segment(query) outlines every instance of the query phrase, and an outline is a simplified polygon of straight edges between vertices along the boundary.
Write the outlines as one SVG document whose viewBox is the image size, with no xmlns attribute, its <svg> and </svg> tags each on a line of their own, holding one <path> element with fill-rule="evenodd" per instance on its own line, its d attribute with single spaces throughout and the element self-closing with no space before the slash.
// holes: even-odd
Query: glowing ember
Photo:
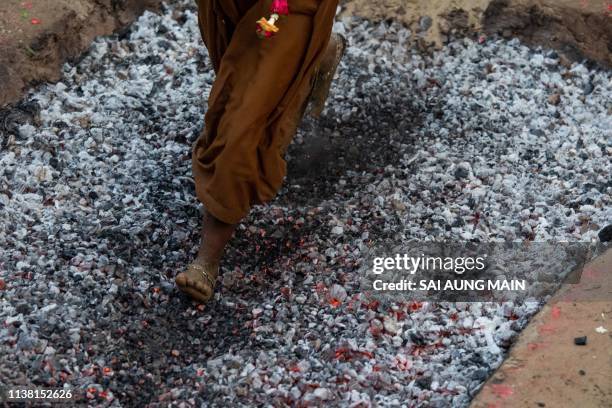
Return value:
<svg viewBox="0 0 612 408">
<path fill-rule="evenodd" d="M 330 298 L 329 303 L 332 308 L 336 308 L 341 305 L 342 302 L 339 299 L 335 298 Z"/>
<path fill-rule="evenodd" d="M 422 307 L 422 303 L 418 302 L 412 302 L 409 307 L 412 312 L 415 312 L 421 309 Z"/>
</svg>

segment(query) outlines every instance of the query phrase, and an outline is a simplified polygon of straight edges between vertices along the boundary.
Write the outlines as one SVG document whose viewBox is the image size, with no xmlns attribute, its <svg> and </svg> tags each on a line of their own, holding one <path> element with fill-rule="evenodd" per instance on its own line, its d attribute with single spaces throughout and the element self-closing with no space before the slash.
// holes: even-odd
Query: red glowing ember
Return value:
<svg viewBox="0 0 612 408">
<path fill-rule="evenodd" d="M 374 300 L 367 304 L 366 303 L 366 308 L 372 310 L 377 310 L 380 304 L 380 302 L 376 300 Z"/>
<path fill-rule="evenodd" d="M 282 287 L 280 290 L 282 296 L 286 299 L 290 299 L 291 297 L 292 292 L 291 288 L 287 287 Z"/>
<path fill-rule="evenodd" d="M 336 359 L 343 361 L 349 361 L 355 358 L 364 357 L 370 359 L 374 359 L 374 353 L 367 351 L 362 351 L 352 350 L 346 347 L 341 347 L 336 349 L 334 355 Z"/>
<path fill-rule="evenodd" d="M 335 352 L 335 358 L 338 359 L 344 359 L 349 352 L 350 350 L 346 348 L 338 348 Z"/>
<path fill-rule="evenodd" d="M 318 282 L 315 286 L 315 291 L 320 294 L 328 290 L 323 282 Z"/>
<path fill-rule="evenodd" d="M 381 335 L 384 327 L 381 321 L 377 319 L 373 319 L 370 323 L 370 325 L 369 330 L 372 335 L 372 336 L 377 337 Z"/>
<path fill-rule="evenodd" d="M 411 366 L 411 364 L 409 360 L 402 356 L 397 355 L 395 359 L 395 364 L 398 369 L 402 371 L 408 370 Z"/>
<path fill-rule="evenodd" d="M 421 309 L 422 307 L 422 303 L 418 302 L 412 302 L 409 307 L 412 312 L 415 312 Z"/>
<path fill-rule="evenodd" d="M 41 20 L 37 18 L 32 18 L 31 20 L 31 24 L 33 25 L 37 25 L 41 24 Z"/>
<path fill-rule="evenodd" d="M 335 298 L 330 298 L 329 303 L 332 308 L 336 308 L 341 305 L 341 301 L 339 299 Z"/>
</svg>

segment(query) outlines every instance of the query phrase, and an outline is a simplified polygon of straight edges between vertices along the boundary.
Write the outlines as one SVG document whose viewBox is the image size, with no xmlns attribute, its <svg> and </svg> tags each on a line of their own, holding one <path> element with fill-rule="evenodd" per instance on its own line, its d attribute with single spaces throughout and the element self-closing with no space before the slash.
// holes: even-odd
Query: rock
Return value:
<svg viewBox="0 0 612 408">
<path fill-rule="evenodd" d="M 22 332 L 19 336 L 19 338 L 17 342 L 17 348 L 20 350 L 29 350 L 33 348 L 35 343 L 33 339 L 25 333 Z"/>
<path fill-rule="evenodd" d="M 470 173 L 469 170 L 463 167 L 457 167 L 455 171 L 454 175 L 456 179 L 463 179 L 468 178 Z"/>
<path fill-rule="evenodd" d="M 447 34 L 450 32 L 451 28 L 451 26 L 448 20 L 446 19 L 441 19 L 438 24 L 439 29 L 442 34 Z"/>
<path fill-rule="evenodd" d="M 583 337 L 578 337 L 574 338 L 574 344 L 580 346 L 585 346 L 587 343 L 587 336 L 581 336 Z"/>
<path fill-rule="evenodd" d="M 397 320 L 393 318 L 386 316 L 385 316 L 383 320 L 383 326 L 386 332 L 390 333 L 390 334 L 394 335 L 398 334 L 399 330 L 399 328 Z"/>
<path fill-rule="evenodd" d="M 475 370 L 472 374 L 472 378 L 476 381 L 481 382 L 486 381 L 489 375 L 489 371 L 485 369 L 477 369 L 479 370 Z"/>
<path fill-rule="evenodd" d="M 428 390 L 431 388 L 432 382 L 432 377 L 430 376 L 422 376 L 418 378 L 417 378 L 415 382 L 420 388 L 424 390 Z"/>
<path fill-rule="evenodd" d="M 346 289 L 342 286 L 337 284 L 335 284 L 330 288 L 329 295 L 333 300 L 340 302 L 342 302 L 346 299 L 347 295 Z"/>
<path fill-rule="evenodd" d="M 544 137 L 546 136 L 546 132 L 544 130 L 540 129 L 530 129 L 530 133 L 536 136 L 540 137 Z"/>
<path fill-rule="evenodd" d="M 431 17 L 429 16 L 422 16 L 419 21 L 419 25 L 420 31 L 424 32 L 429 30 L 429 29 L 432 25 L 433 21 Z"/>
<path fill-rule="evenodd" d="M 561 101 L 561 95 L 558 93 L 554 93 L 549 96 L 548 101 L 551 104 L 555 106 L 558 105 Z"/>
<path fill-rule="evenodd" d="M 344 232 L 344 228 L 341 226 L 336 226 L 332 228 L 331 232 L 335 235 L 342 235 Z"/>
<path fill-rule="evenodd" d="M 317 398 L 323 400 L 329 400 L 332 398 L 332 394 L 330 390 L 326 388 L 318 388 L 313 391 L 313 395 Z"/>
<path fill-rule="evenodd" d="M 598 236 L 600 241 L 603 242 L 608 242 L 612 241 L 612 224 L 605 226 L 602 230 L 599 231 Z"/>
<path fill-rule="evenodd" d="M 19 303 L 15 308 L 16 312 L 22 314 L 26 315 L 30 313 L 31 309 L 30 305 L 27 303 Z"/>
</svg>

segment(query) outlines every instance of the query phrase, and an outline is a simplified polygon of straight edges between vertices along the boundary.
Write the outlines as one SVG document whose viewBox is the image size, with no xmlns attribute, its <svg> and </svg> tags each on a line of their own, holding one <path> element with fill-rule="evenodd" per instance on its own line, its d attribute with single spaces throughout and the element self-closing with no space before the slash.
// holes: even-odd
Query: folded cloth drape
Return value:
<svg viewBox="0 0 612 408">
<path fill-rule="evenodd" d="M 200 29 L 217 76 L 209 97 L 204 130 L 193 146 L 192 164 L 197 196 L 211 214 L 223 222 L 235 224 L 247 215 L 252 205 L 268 202 L 275 197 L 286 174 L 286 165 L 283 155 L 297 128 L 302 106 L 310 91 L 313 75 L 329 41 L 338 0 L 289 0 L 290 14 L 277 23 L 280 30 L 276 36 L 262 40 L 256 35 L 256 21 L 269 11 L 271 0 L 198 0 Z"/>
</svg>

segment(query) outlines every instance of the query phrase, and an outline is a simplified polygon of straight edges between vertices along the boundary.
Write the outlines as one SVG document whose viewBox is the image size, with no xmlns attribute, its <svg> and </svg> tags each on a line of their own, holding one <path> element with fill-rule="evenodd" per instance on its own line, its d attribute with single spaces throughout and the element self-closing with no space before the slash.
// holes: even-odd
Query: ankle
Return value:
<svg viewBox="0 0 612 408">
<path fill-rule="evenodd" d="M 197 255 L 195 260 L 197 263 L 206 264 L 217 266 L 219 265 L 221 260 L 220 257 L 215 257 L 211 256 L 205 252 L 204 251 L 200 251 Z"/>
</svg>

